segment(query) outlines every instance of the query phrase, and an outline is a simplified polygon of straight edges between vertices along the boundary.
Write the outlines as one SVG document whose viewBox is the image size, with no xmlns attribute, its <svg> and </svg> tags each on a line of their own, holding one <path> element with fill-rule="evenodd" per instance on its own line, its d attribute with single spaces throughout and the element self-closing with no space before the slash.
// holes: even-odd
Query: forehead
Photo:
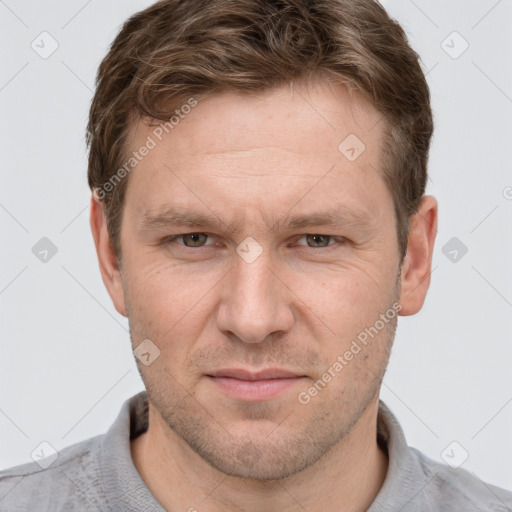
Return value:
<svg viewBox="0 0 512 512">
<path fill-rule="evenodd" d="M 200 207 L 215 203 L 219 207 L 245 203 L 248 210 L 252 200 L 264 201 L 270 209 L 273 198 L 284 209 L 288 208 L 309 190 L 307 200 L 322 203 L 321 193 L 332 202 L 335 195 L 350 208 L 357 209 L 361 198 L 372 188 L 383 187 L 380 160 L 384 123 L 381 115 L 356 92 L 350 93 L 346 87 L 325 82 L 313 82 L 309 84 L 294 84 L 255 95 L 235 93 L 218 94 L 204 99 L 191 109 L 183 109 L 172 125 L 153 121 L 151 126 L 140 120 L 133 128 L 129 139 L 130 151 L 136 151 L 151 142 L 152 148 L 131 173 L 128 188 L 140 214 L 162 210 L 172 201 L 185 201 L 190 208 L 193 202 Z M 366 197 L 367 208 L 375 210 L 375 198 Z"/>
<path fill-rule="evenodd" d="M 164 121 L 151 120 L 154 126 L 148 127 L 143 119 L 133 123 L 129 139 L 133 147 L 143 144 L 146 137 L 163 125 L 167 126 L 161 135 L 157 134 L 158 142 L 172 145 L 175 159 L 185 156 L 191 158 L 268 147 L 276 147 L 293 152 L 308 154 L 324 151 L 337 153 L 339 143 L 351 134 L 357 135 L 366 146 L 377 143 L 384 124 L 381 114 L 356 91 L 351 91 L 344 85 L 316 79 L 307 83 L 301 82 L 252 94 L 226 93 L 215 94 L 199 101 L 196 107 L 188 109 L 187 101 L 175 106 L 176 111 L 188 112 L 173 116 L 172 126 Z"/>
</svg>

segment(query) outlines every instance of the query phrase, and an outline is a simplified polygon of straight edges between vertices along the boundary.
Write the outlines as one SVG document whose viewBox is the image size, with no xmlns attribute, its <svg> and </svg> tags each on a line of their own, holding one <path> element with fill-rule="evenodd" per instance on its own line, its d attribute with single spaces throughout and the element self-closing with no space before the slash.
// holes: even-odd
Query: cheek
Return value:
<svg viewBox="0 0 512 512">
<path fill-rule="evenodd" d="M 157 312 L 155 308 L 160 312 L 166 312 L 176 315 L 198 302 L 211 287 L 208 282 L 215 282 L 211 273 L 195 272 L 186 265 L 180 265 L 172 264 L 164 258 L 147 257 L 138 259 L 129 271 L 132 295 L 147 309 Z"/>
<path fill-rule="evenodd" d="M 295 279 L 294 289 L 300 288 L 296 294 L 323 319 L 327 321 L 329 319 L 335 324 L 347 327 L 355 324 L 359 319 L 364 321 L 382 313 L 381 309 L 387 308 L 395 286 L 396 277 L 376 263 L 361 262 L 360 264 L 354 264 L 324 273 L 316 279 L 312 279 L 310 275 L 308 279 Z"/>
<path fill-rule="evenodd" d="M 165 261 L 153 260 L 145 261 L 141 259 L 128 269 L 128 291 L 130 307 L 129 315 L 131 325 L 147 337 L 157 340 L 160 350 L 179 350 L 179 347 L 190 348 L 191 341 L 196 340 L 203 329 L 214 306 L 215 284 L 220 278 L 212 273 L 192 273 L 177 265 L 172 265 Z"/>
<path fill-rule="evenodd" d="M 381 326 L 380 315 L 389 312 L 395 299 L 393 291 L 395 287 L 394 279 L 384 273 L 384 269 L 376 265 L 363 265 L 352 267 L 343 272 L 332 273 L 318 281 L 315 287 L 310 287 L 314 280 L 309 282 L 309 288 L 303 284 L 299 296 L 306 298 L 303 312 L 311 317 L 312 332 L 315 348 L 321 355 L 325 369 L 330 367 L 336 362 L 338 357 L 347 354 L 347 359 L 342 362 L 347 365 L 335 379 L 337 383 L 332 386 L 332 391 L 346 388 L 347 380 L 362 385 L 365 379 L 373 379 L 375 371 L 384 365 L 388 357 L 388 349 L 392 336 L 392 323 Z M 378 331 L 373 328 L 378 321 Z"/>
</svg>

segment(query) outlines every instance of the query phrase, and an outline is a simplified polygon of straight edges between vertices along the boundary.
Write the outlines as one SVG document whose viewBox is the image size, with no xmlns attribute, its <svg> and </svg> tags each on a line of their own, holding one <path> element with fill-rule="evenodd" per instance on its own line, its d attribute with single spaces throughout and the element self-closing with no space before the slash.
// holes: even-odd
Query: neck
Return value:
<svg viewBox="0 0 512 512">
<path fill-rule="evenodd" d="M 311 512 L 331 509 L 347 512 L 354 512 L 368 509 L 384 483 L 388 465 L 388 457 L 377 444 L 376 424 L 378 408 L 378 396 L 369 406 L 347 436 L 338 443 L 329 453 L 313 465 L 297 474 L 280 480 L 258 481 L 229 476 L 215 469 L 195 453 L 185 442 L 166 426 L 158 412 L 149 404 L 149 429 L 131 442 L 132 459 L 141 477 L 157 500 L 166 510 L 181 510 L 217 512 L 242 509 L 248 512 L 296 512 L 307 510 Z"/>
</svg>

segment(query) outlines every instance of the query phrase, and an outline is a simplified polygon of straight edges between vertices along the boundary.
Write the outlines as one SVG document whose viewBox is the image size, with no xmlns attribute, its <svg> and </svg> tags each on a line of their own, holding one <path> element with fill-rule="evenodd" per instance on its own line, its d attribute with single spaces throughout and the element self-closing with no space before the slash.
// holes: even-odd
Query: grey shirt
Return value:
<svg viewBox="0 0 512 512">
<path fill-rule="evenodd" d="M 106 433 L 63 449 L 49 467 L 43 470 L 44 463 L 33 462 L 0 472 L 0 512 L 53 512 L 62 511 L 99 512 L 118 512 L 131 511 L 164 512 L 139 475 L 131 458 L 130 441 L 147 429 L 148 421 L 147 393 L 143 391 L 125 402 L 116 420 Z M 398 421 L 384 403 L 380 400 L 378 418 L 378 442 L 389 454 L 389 466 L 384 484 L 368 512 L 437 512 L 442 511 L 473 512 L 512 511 L 512 493 L 483 482 L 471 473 L 461 468 L 455 469 L 430 459 L 417 450 L 408 446 Z M 200 512 L 207 510 L 198 503 L 190 503 L 190 509 L 194 507 Z"/>
</svg>

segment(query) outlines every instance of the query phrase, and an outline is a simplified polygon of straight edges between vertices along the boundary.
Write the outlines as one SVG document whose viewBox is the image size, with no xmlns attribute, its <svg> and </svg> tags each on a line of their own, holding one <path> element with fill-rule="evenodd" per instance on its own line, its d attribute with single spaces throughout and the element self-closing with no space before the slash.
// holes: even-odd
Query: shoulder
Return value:
<svg viewBox="0 0 512 512">
<path fill-rule="evenodd" d="M 33 510 L 36 505 L 38 512 L 45 512 L 76 509 L 86 511 L 98 510 L 98 506 L 101 502 L 101 489 L 95 461 L 95 451 L 99 446 L 99 440 L 104 436 L 97 436 L 65 448 L 58 452 L 56 459 L 44 458 L 37 462 L 26 463 L 0 472 L 0 509 L 4 512 L 15 512 Z"/>
<path fill-rule="evenodd" d="M 453 468 L 431 459 L 415 448 L 410 448 L 411 454 L 421 466 L 428 481 L 420 493 L 424 495 L 420 501 L 433 504 L 436 511 L 444 511 L 463 510 L 467 512 L 512 512 L 512 492 L 503 489 L 483 481 L 474 473 L 462 468 Z"/>
</svg>

